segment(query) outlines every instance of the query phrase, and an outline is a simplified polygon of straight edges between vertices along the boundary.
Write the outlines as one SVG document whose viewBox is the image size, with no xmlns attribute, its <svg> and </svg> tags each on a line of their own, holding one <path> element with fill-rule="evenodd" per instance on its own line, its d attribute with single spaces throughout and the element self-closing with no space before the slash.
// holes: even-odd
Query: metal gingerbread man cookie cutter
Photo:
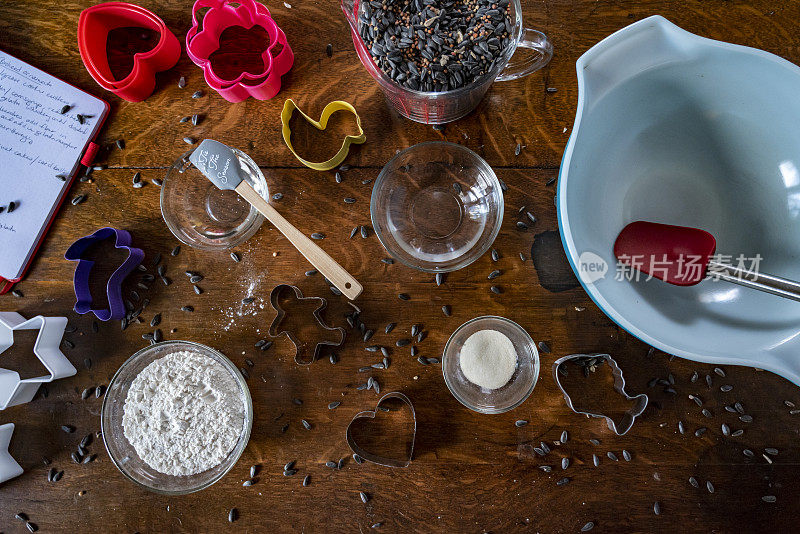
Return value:
<svg viewBox="0 0 800 534">
<path fill-rule="evenodd" d="M 553 364 L 552 370 L 554 380 L 564 396 L 567 406 L 576 413 L 592 417 L 605 419 L 609 429 L 619 436 L 626 434 L 632 426 L 636 418 L 644 412 L 648 403 L 648 396 L 644 394 L 629 396 L 625 390 L 625 382 L 622 371 L 616 361 L 608 354 L 573 354 L 557 359 Z M 609 416 L 599 413 L 595 413 L 576 409 L 570 396 L 561 383 L 558 370 L 560 365 L 566 362 L 587 358 L 603 359 L 609 364 L 614 380 L 613 389 L 628 401 L 632 401 L 632 407 L 626 411 L 619 425 Z"/>
<path fill-rule="evenodd" d="M 337 347 L 343 345 L 346 334 L 342 327 L 329 327 L 320 314 L 327 307 L 327 301 L 320 297 L 304 297 L 300 289 L 296 286 L 285 284 L 281 284 L 272 289 L 270 296 L 270 304 L 277 313 L 269 328 L 268 333 L 271 337 L 277 337 L 285 333 L 296 348 L 294 360 L 297 364 L 308 365 L 316 361 L 323 346 Z M 288 290 L 292 291 L 297 301 L 313 301 L 318 302 L 318 306 L 311 314 L 320 328 L 329 331 L 339 332 L 340 338 L 338 342 L 333 342 L 324 340 L 317 343 L 314 350 L 312 359 L 307 361 L 300 358 L 303 351 L 304 343 L 299 340 L 293 331 L 279 327 L 286 314 L 280 302 L 282 294 Z"/>
</svg>

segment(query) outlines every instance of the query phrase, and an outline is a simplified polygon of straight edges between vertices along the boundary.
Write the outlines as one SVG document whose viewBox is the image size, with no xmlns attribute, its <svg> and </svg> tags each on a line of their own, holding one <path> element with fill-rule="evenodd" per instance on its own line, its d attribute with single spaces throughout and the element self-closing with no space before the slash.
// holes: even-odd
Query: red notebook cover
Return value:
<svg viewBox="0 0 800 534">
<path fill-rule="evenodd" d="M 6 207 L 0 214 L 0 294 L 5 293 L 24 276 L 67 194 L 74 179 L 85 166 L 90 166 L 98 147 L 93 141 L 98 134 L 109 112 L 108 103 L 0 50 L 0 157 L 3 161 L 0 171 L 0 206 Z M 15 208 L 10 213 L 7 208 L 13 201 Z"/>
</svg>

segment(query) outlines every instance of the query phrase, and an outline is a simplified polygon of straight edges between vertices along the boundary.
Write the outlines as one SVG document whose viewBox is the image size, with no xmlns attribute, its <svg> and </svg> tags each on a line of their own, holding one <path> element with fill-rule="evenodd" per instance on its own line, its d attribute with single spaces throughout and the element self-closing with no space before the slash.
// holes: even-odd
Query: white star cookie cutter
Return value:
<svg viewBox="0 0 800 534">
<path fill-rule="evenodd" d="M 0 368 L 0 410 L 28 402 L 34 397 L 40 385 L 57 379 L 75 375 L 77 370 L 59 349 L 67 322 L 66 317 L 49 317 L 37 316 L 27 320 L 17 312 L 0 312 L 0 359 L 2 359 L 2 353 L 13 345 L 13 332 L 21 330 L 39 330 L 33 349 L 34 355 L 38 358 L 50 374 L 44 376 L 22 379 L 16 371 Z"/>
<path fill-rule="evenodd" d="M 15 427 L 13 423 L 0 425 L 0 484 L 22 474 L 24 469 L 13 459 L 8 451 L 9 444 Z"/>
</svg>

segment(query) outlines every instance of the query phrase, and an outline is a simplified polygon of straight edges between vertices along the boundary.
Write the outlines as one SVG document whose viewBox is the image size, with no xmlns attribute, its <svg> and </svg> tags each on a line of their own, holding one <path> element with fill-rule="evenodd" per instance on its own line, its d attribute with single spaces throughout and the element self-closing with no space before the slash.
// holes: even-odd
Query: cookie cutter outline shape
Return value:
<svg viewBox="0 0 800 534">
<path fill-rule="evenodd" d="M 181 45 L 177 38 L 166 26 L 162 19 L 150 11 L 137 5 L 124 2 L 108 2 L 95 5 L 85 9 L 80 14 L 78 26 L 78 42 L 81 59 L 92 78 L 103 88 L 130 102 L 143 101 L 153 93 L 156 83 L 155 73 L 170 69 L 177 64 L 181 54 Z M 106 45 L 109 32 L 115 29 L 124 27 L 140 27 L 158 32 L 160 36 L 158 43 L 151 50 L 134 54 L 132 71 L 122 80 L 115 79 L 108 63 Z"/>
<path fill-rule="evenodd" d="M 363 130 L 360 116 L 352 105 L 344 101 L 333 101 L 326 105 L 321 114 L 319 121 L 315 121 L 302 111 L 292 99 L 287 99 L 281 112 L 282 130 L 282 135 L 286 145 L 294 156 L 304 165 L 314 170 L 323 171 L 331 170 L 341 164 L 347 156 L 352 144 L 363 144 L 366 140 L 366 135 Z M 320 163 L 307 161 L 298 155 L 291 142 L 291 129 L 289 124 L 295 110 L 303 116 L 305 120 L 321 131 L 325 131 L 330 116 L 337 111 L 346 111 L 352 113 L 356 119 L 359 134 L 346 136 L 338 153 L 330 159 Z"/>
<path fill-rule="evenodd" d="M 48 383 L 58 379 L 75 375 L 77 370 L 59 349 L 67 323 L 67 317 L 45 317 L 40 315 L 27 320 L 17 312 L 0 312 L 0 360 L 3 352 L 13 345 L 13 332 L 23 330 L 39 330 L 33 349 L 34 354 L 48 371 L 48 375 L 25 379 L 21 379 L 18 372 L 8 369 L 0 368 L 0 410 L 31 401 L 42 383 Z"/>
<path fill-rule="evenodd" d="M 270 294 L 270 303 L 276 314 L 268 330 L 269 337 L 277 337 L 285 333 L 290 341 L 294 344 L 296 351 L 294 359 L 295 363 L 302 365 L 309 365 L 318 359 L 322 346 L 340 347 L 343 344 L 346 336 L 345 328 L 339 327 L 329 327 L 322 318 L 321 313 L 326 307 L 327 303 L 326 299 L 319 297 L 304 297 L 300 289 L 296 286 L 285 284 L 279 284 L 273 288 Z M 312 314 L 315 320 L 320 327 L 326 330 L 339 332 L 341 336 L 340 342 L 334 342 L 322 341 L 316 344 L 311 361 L 304 361 L 299 358 L 301 353 L 301 343 L 291 331 L 283 329 L 277 332 L 278 327 L 287 314 L 280 304 L 280 299 L 282 292 L 291 289 L 298 301 L 318 301 L 319 305 Z"/>
<path fill-rule="evenodd" d="M 0 425 L 0 484 L 6 481 L 16 477 L 23 473 L 23 469 L 13 458 L 8 450 L 15 426 L 12 422 L 6 424 Z"/>
<path fill-rule="evenodd" d="M 142 261 L 145 253 L 140 249 L 131 246 L 132 240 L 129 232 L 105 226 L 92 234 L 79 239 L 70 246 L 64 255 L 65 259 L 78 262 L 74 275 L 74 288 L 76 297 L 75 312 L 79 314 L 85 314 L 91 312 L 101 321 L 107 321 L 113 319 L 121 319 L 125 316 L 126 312 L 122 295 L 122 283 L 137 267 Z M 84 253 L 93 245 L 111 237 L 115 238 L 114 248 L 128 250 L 128 257 L 111 275 L 106 284 L 106 291 L 109 308 L 94 308 L 89 283 L 94 262 L 83 258 Z"/>
<path fill-rule="evenodd" d="M 234 8 L 230 0 L 196 0 L 192 12 L 192 26 L 186 35 L 186 46 L 187 54 L 193 62 L 203 70 L 206 84 L 230 102 L 237 103 L 251 97 L 261 100 L 271 99 L 281 90 L 281 78 L 293 67 L 294 55 L 285 35 L 272 18 L 266 6 L 253 0 L 235 0 L 239 5 Z M 239 26 L 249 29 L 255 26 L 263 28 L 268 34 L 269 44 L 262 54 L 264 70 L 255 74 L 244 71 L 231 81 L 216 75 L 209 57 L 220 48 L 220 37 L 225 30 L 233 26 Z M 202 20 L 202 28 L 197 17 L 199 10 L 209 8 Z M 281 45 L 279 53 L 274 53 L 275 45 Z"/>
<path fill-rule="evenodd" d="M 346 441 L 352 452 L 373 463 L 388 467 L 403 468 L 408 467 L 413 459 L 414 448 L 417 430 L 417 423 L 415 410 L 412 402 L 406 395 L 400 392 L 389 392 L 379 399 L 374 410 L 370 411 L 362 411 L 356 414 L 348 425 L 346 431 Z M 410 409 L 414 424 L 410 448 L 406 460 L 399 460 L 385 457 L 364 451 L 355 441 L 352 435 L 351 428 L 354 423 L 359 419 L 374 419 L 379 408 L 383 402 L 390 399 L 397 399 L 405 403 Z"/>
<path fill-rule="evenodd" d="M 552 370 L 555 383 L 561 391 L 569 408 L 577 414 L 586 415 L 596 418 L 601 418 L 605 419 L 609 429 L 619 436 L 626 434 L 631 428 L 637 417 L 643 413 L 647 406 L 649 400 L 648 395 L 643 393 L 630 397 L 625 390 L 625 382 L 622 371 L 615 359 L 608 354 L 602 353 L 593 354 L 573 354 L 557 359 L 553 364 Z M 562 385 L 558 373 L 558 368 L 562 363 L 581 358 L 602 358 L 607 361 L 614 377 L 613 389 L 629 401 L 634 401 L 633 407 L 625 412 L 619 426 L 608 415 L 577 410 L 574 406 L 571 398 Z"/>
</svg>

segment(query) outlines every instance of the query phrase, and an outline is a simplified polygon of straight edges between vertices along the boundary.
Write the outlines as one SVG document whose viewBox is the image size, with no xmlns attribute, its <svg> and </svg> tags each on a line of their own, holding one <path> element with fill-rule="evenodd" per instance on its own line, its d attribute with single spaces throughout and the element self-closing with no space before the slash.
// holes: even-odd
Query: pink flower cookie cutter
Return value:
<svg viewBox="0 0 800 534">
<path fill-rule="evenodd" d="M 196 0 L 192 10 L 193 24 L 186 37 L 187 54 L 195 64 L 203 69 L 206 83 L 228 101 L 235 103 L 251 97 L 261 100 L 266 100 L 275 96 L 281 90 L 281 77 L 290 71 L 294 61 L 294 56 L 284 33 L 277 25 L 264 5 L 251 0 Z M 220 48 L 220 38 L 225 29 L 238 26 L 248 29 L 258 26 L 266 30 L 269 40 L 269 44 L 262 54 L 264 69 L 259 73 L 252 73 L 244 71 L 232 80 L 221 78 L 214 70 L 210 60 L 211 55 Z M 209 9 L 202 18 L 202 26 L 198 18 L 198 13 L 205 8 Z M 239 4 L 235 8 L 232 4 Z"/>
</svg>

